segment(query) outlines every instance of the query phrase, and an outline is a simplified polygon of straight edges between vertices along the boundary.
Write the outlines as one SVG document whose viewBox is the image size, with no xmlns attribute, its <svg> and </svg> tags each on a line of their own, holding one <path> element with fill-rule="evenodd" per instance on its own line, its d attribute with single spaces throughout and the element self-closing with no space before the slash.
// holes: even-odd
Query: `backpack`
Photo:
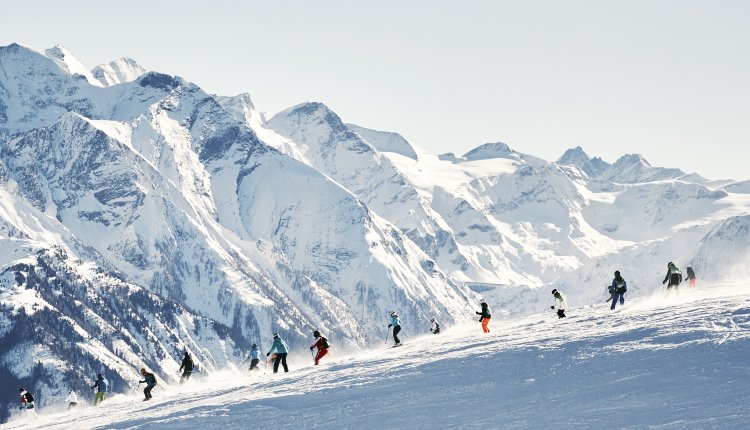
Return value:
<svg viewBox="0 0 750 430">
<path fill-rule="evenodd" d="M 322 349 L 328 349 L 330 346 L 329 342 L 328 342 L 327 338 L 321 336 L 322 340 Z"/>
<path fill-rule="evenodd" d="M 27 404 L 28 403 L 34 402 L 34 398 L 32 394 L 30 392 L 26 392 L 24 396 Z"/>
</svg>

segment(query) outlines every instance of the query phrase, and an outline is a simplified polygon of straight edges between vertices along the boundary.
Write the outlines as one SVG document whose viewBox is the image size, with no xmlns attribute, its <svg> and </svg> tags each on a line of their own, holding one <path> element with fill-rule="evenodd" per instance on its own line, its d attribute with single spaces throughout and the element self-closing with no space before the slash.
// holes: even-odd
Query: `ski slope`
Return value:
<svg viewBox="0 0 750 430">
<path fill-rule="evenodd" d="M 748 428 L 750 398 L 749 365 L 750 347 L 750 289 L 746 283 L 683 288 L 679 296 L 665 297 L 661 291 L 645 297 L 626 297 L 626 305 L 610 312 L 608 303 L 567 310 L 569 318 L 559 321 L 551 309 L 539 309 L 544 313 L 512 321 L 492 321 L 490 334 L 482 334 L 479 325 L 448 327 L 438 336 L 409 337 L 410 327 L 404 326 L 403 347 L 394 349 L 382 344 L 349 355 L 335 348 L 317 369 L 306 351 L 291 354 L 289 374 L 228 369 L 201 378 L 197 376 L 187 384 L 156 387 L 153 402 L 142 403 L 140 392 L 113 397 L 97 408 L 84 406 L 72 413 L 65 412 L 62 398 L 60 410 L 45 408 L 36 419 L 17 414 L 0 429 L 44 428 L 179 429 L 187 428 L 222 429 L 268 428 L 283 429 L 318 428 L 506 428 L 574 428 L 675 429 Z"/>
</svg>

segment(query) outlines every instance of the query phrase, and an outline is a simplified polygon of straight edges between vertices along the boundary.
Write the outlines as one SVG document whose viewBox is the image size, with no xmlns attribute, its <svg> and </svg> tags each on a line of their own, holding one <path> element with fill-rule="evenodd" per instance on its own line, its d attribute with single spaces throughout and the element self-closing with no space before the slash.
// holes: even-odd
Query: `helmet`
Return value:
<svg viewBox="0 0 750 430">
<path fill-rule="evenodd" d="M 317 338 L 318 337 L 320 337 L 320 332 L 317 330 L 316 329 L 313 333 L 313 336 Z"/>
<path fill-rule="evenodd" d="M 100 374 L 97 374 L 97 379 L 101 379 L 103 378 L 102 374 L 98 373 Z"/>
<path fill-rule="evenodd" d="M 670 266 L 674 266 L 674 263 L 673 262 L 669 262 L 668 264 L 668 268 Z"/>
<path fill-rule="evenodd" d="M 616 277 L 620 276 L 620 272 L 619 271 L 615 271 L 614 274 Z"/>
<path fill-rule="evenodd" d="M 19 387 L 19 392 L 21 392 L 25 391 L 25 390 L 22 386 L 20 389 Z"/>
<path fill-rule="evenodd" d="M 146 369 L 145 368 L 141 368 L 140 373 L 143 374 L 147 373 Z"/>
<path fill-rule="evenodd" d="M 435 318 L 433 316 L 430 320 L 431 322 L 435 322 Z"/>
<path fill-rule="evenodd" d="M 274 333 L 272 337 L 274 338 L 278 338 L 279 337 L 278 333 Z"/>
<path fill-rule="evenodd" d="M 557 289 L 553 289 L 552 292 L 553 296 L 554 295 L 558 293 L 558 290 Z"/>
<path fill-rule="evenodd" d="M 397 314 L 395 310 L 391 312 L 390 315 L 393 316 L 397 316 Z"/>
<path fill-rule="evenodd" d="M 254 342 L 251 347 L 253 348 L 257 348 L 257 346 Z"/>
</svg>

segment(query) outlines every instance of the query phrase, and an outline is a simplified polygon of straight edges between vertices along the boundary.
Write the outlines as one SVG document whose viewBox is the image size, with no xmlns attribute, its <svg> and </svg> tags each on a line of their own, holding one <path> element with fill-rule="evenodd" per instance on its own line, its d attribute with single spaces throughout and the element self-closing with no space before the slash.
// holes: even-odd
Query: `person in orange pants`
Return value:
<svg viewBox="0 0 750 430">
<path fill-rule="evenodd" d="M 310 347 L 311 352 L 317 346 L 318 351 L 314 358 L 314 364 L 317 365 L 319 364 L 319 360 L 327 354 L 329 346 L 327 339 L 321 335 L 319 331 L 315 330 L 313 334 L 317 340 L 315 344 Z"/>
<path fill-rule="evenodd" d="M 488 327 L 491 317 L 488 305 L 485 301 L 481 301 L 481 308 L 482 306 L 481 312 L 477 312 L 475 313 L 481 316 L 479 320 L 482 324 L 482 328 L 484 333 L 489 333 L 490 331 Z"/>
</svg>

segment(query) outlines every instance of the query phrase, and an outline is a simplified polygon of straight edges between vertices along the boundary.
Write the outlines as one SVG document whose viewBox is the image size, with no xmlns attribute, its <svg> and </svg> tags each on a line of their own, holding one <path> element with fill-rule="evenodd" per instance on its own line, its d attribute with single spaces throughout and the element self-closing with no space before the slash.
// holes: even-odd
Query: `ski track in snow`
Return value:
<svg viewBox="0 0 750 430">
<path fill-rule="evenodd" d="M 270 368 L 250 374 L 245 370 L 224 370 L 202 379 L 198 374 L 186 385 L 156 386 L 152 402 L 143 403 L 139 393 L 116 395 L 97 408 L 85 406 L 72 413 L 42 409 L 40 418 L 15 417 L 0 429 L 44 428 L 177 429 L 192 427 L 231 429 L 270 427 L 281 429 L 318 428 L 508 428 L 568 428 L 675 429 L 746 428 L 750 414 L 746 408 L 750 399 L 748 380 L 750 344 L 750 289 L 743 287 L 715 287 L 682 291 L 680 296 L 665 297 L 660 294 L 626 301 L 626 305 L 610 312 L 608 304 L 568 310 L 569 318 L 559 321 L 553 312 L 510 321 L 492 321 L 490 335 L 482 334 L 479 326 L 448 327 L 441 335 L 410 338 L 406 326 L 403 348 L 393 349 L 382 343 L 366 351 L 340 356 L 334 347 L 317 369 L 306 355 L 289 356 L 290 373 L 273 375 Z"/>
</svg>

